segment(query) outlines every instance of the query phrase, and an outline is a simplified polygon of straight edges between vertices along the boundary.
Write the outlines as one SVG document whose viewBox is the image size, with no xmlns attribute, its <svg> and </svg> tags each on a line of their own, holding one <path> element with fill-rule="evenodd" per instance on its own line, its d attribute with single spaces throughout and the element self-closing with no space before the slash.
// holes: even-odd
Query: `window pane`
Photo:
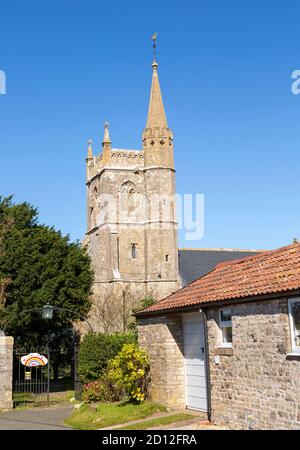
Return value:
<svg viewBox="0 0 300 450">
<path fill-rule="evenodd" d="M 223 339 L 223 343 L 232 343 L 232 327 L 225 327 L 222 329 Z"/>
<path fill-rule="evenodd" d="M 136 257 L 136 244 L 131 244 L 131 256 L 134 260 Z"/>
<path fill-rule="evenodd" d="M 300 300 L 298 303 L 298 301 L 292 303 L 292 314 L 294 326 L 295 343 L 295 346 L 300 346 Z"/>
<path fill-rule="evenodd" d="M 231 321 L 232 313 L 231 309 L 229 308 L 227 309 L 222 309 L 221 312 L 221 321 Z"/>
</svg>

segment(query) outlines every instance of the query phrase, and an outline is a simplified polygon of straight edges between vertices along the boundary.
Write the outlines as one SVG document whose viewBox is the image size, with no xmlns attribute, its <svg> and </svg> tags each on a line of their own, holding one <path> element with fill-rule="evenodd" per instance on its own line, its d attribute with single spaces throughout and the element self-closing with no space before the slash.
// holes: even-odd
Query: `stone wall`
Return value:
<svg viewBox="0 0 300 450">
<path fill-rule="evenodd" d="M 181 316 L 177 315 L 169 315 L 156 317 L 140 319 L 138 321 L 138 327 L 139 343 L 148 353 L 150 357 L 151 369 L 151 390 L 150 395 L 153 400 L 165 404 L 173 409 L 181 409 L 186 407 L 184 359 L 183 354 L 183 336 L 182 331 Z"/>
<path fill-rule="evenodd" d="M 13 337 L 0 336 L 0 409 L 10 409 L 13 407 L 12 394 L 12 380 L 13 358 Z"/>
<path fill-rule="evenodd" d="M 210 360 L 211 394 L 212 404 L 212 420 L 218 423 L 223 423 L 232 428 L 249 428 L 249 418 L 252 417 L 255 429 L 300 429 L 300 358 L 287 355 L 291 351 L 290 344 L 287 299 L 276 299 L 269 301 L 249 302 L 232 306 L 233 349 L 220 349 L 220 332 L 218 324 L 218 308 L 212 309 L 208 312 L 208 328 Z"/>
</svg>

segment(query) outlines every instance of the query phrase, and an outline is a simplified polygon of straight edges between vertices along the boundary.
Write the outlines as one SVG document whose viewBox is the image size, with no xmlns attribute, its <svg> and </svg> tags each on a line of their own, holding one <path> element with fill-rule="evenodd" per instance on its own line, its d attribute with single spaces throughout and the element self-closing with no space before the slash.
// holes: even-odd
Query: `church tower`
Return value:
<svg viewBox="0 0 300 450">
<path fill-rule="evenodd" d="M 95 275 L 93 294 L 93 306 L 90 317 L 96 330 L 116 331 L 124 329 L 124 309 L 128 312 L 139 305 L 143 298 L 148 297 L 158 300 L 177 290 L 179 286 L 177 232 L 175 201 L 175 181 L 173 135 L 168 126 L 161 93 L 158 75 L 158 65 L 155 58 L 152 65 L 152 82 L 146 127 L 142 134 L 142 150 L 120 149 L 112 147 L 108 122 L 104 126 L 104 137 L 102 143 L 102 151 L 98 156 L 94 156 L 91 141 L 89 141 L 86 161 L 87 183 L 87 230 L 85 242 L 90 254 Z M 109 329 L 101 322 L 110 321 Z"/>
</svg>

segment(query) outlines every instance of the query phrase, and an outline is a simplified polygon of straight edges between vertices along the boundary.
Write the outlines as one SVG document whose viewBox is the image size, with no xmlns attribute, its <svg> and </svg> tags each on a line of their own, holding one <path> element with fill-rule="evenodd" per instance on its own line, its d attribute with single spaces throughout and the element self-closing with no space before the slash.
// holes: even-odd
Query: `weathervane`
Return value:
<svg viewBox="0 0 300 450">
<path fill-rule="evenodd" d="M 158 33 L 156 32 L 152 35 L 153 47 L 153 57 L 155 62 L 156 60 L 156 51 L 157 43 L 156 45 L 157 37 Z"/>
</svg>

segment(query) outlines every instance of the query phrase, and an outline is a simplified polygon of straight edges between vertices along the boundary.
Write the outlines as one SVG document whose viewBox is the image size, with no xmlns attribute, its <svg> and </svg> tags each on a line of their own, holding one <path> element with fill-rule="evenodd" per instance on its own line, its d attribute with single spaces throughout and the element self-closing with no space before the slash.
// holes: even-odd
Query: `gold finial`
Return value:
<svg viewBox="0 0 300 450">
<path fill-rule="evenodd" d="M 156 44 L 158 33 L 156 32 L 152 35 L 153 47 L 153 66 L 155 63 L 157 67 L 156 58 L 156 52 L 157 42 Z"/>
</svg>

